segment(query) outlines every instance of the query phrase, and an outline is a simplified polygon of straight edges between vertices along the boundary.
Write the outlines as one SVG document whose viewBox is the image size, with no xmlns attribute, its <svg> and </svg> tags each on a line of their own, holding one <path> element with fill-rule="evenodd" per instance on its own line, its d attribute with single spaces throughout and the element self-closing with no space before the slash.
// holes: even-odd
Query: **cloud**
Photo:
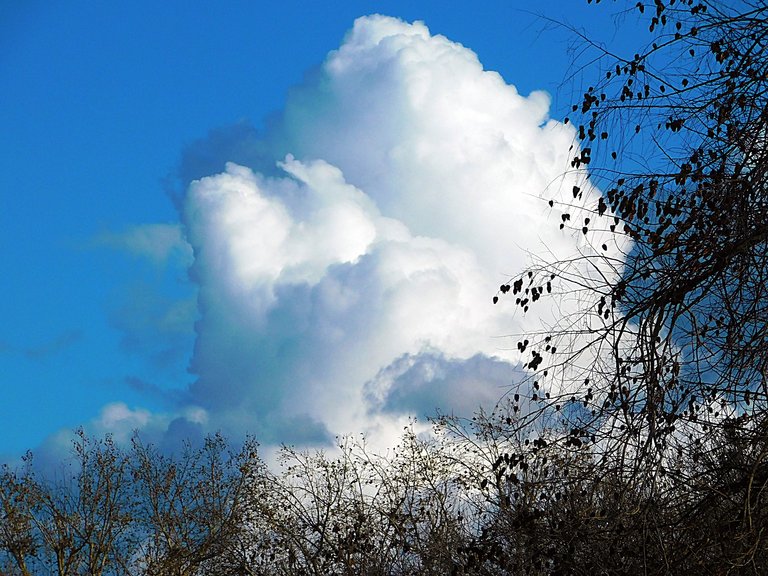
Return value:
<svg viewBox="0 0 768 576">
<path fill-rule="evenodd" d="M 180 297 L 160 294 L 156 285 L 138 281 L 126 288 L 109 311 L 109 322 L 121 335 L 121 347 L 130 354 L 143 358 L 155 372 L 173 372 L 183 371 L 194 335 L 194 324 L 197 314 L 195 297 Z"/>
<path fill-rule="evenodd" d="M 181 223 L 167 224 L 152 223 L 131 226 L 119 232 L 104 232 L 92 240 L 91 246 L 109 248 L 133 256 L 137 264 L 129 269 L 130 281 L 110 295 L 107 313 L 110 326 L 119 332 L 121 349 L 134 358 L 140 359 L 148 377 L 154 378 L 161 376 L 177 380 L 184 375 L 194 337 L 194 325 L 197 315 L 196 297 L 188 276 L 188 269 L 193 261 L 192 248 L 186 240 Z"/>
<path fill-rule="evenodd" d="M 385 368 L 372 380 L 366 384 L 366 399 L 371 410 L 387 413 L 413 415 L 424 418 L 440 413 L 468 415 L 476 411 L 479 406 L 492 407 L 514 386 L 522 380 L 523 372 L 520 367 L 496 358 L 490 358 L 482 354 L 477 354 L 467 359 L 451 359 L 438 352 L 425 351 L 417 355 L 406 354 Z"/>
<path fill-rule="evenodd" d="M 35 360 L 42 360 L 58 354 L 70 348 L 83 338 L 83 334 L 81 330 L 69 330 L 60 334 L 54 338 L 44 343 L 37 346 L 28 348 L 24 350 L 24 354 L 30 359 Z"/>
<path fill-rule="evenodd" d="M 179 224 L 169 224 L 155 223 L 132 226 L 121 232 L 108 232 L 100 234 L 94 241 L 96 245 L 109 247 L 125 251 L 135 256 L 146 258 L 158 265 L 166 265 L 171 258 L 178 258 L 184 265 L 188 265 L 192 259 L 192 254 L 189 246 L 184 239 L 182 229 Z"/>
<path fill-rule="evenodd" d="M 232 125 L 211 129 L 206 137 L 193 142 L 186 146 L 183 151 L 181 161 L 174 173 L 168 175 L 164 182 L 166 192 L 177 207 L 181 206 L 186 195 L 187 187 L 192 181 L 223 171 L 228 162 L 248 166 L 264 174 L 275 175 L 278 171 L 277 167 L 267 151 L 265 142 L 257 130 L 244 119 Z"/>
<path fill-rule="evenodd" d="M 275 437 L 290 429 L 309 441 L 380 426 L 407 413 L 424 414 L 441 408 L 471 412 L 479 403 L 493 403 L 522 375 L 513 341 L 500 341 L 497 336 L 528 330 L 541 320 L 518 314 L 511 301 L 495 307 L 490 302 L 500 282 L 529 262 L 529 252 L 563 256 L 590 249 L 580 235 L 559 228 L 545 201 L 578 184 L 596 202 L 598 193 L 585 182 L 584 173 L 569 170 L 572 128 L 548 118 L 549 96 L 539 91 L 524 97 L 495 72 L 485 71 L 473 52 L 443 37 L 431 35 L 425 25 L 374 15 L 357 20 L 340 48 L 329 55 L 321 68 L 290 94 L 285 107 L 261 139 L 245 128 L 212 134 L 207 145 L 197 144 L 191 154 L 218 159 L 217 144 L 238 152 L 248 165 L 227 163 L 223 171 L 193 180 L 180 204 L 186 236 L 195 254 L 190 276 L 199 287 L 197 337 L 190 370 L 197 377 L 189 392 L 192 403 L 206 408 L 213 425 Z M 563 310 L 549 312 L 549 323 Z M 302 430 L 290 422 L 309 423 Z M 184 172 L 195 173 L 185 160 Z"/>
<path fill-rule="evenodd" d="M 289 94 L 284 108 L 261 134 L 243 124 L 211 132 L 208 138 L 187 148 L 178 176 L 185 187 L 173 193 L 193 260 L 188 274 L 198 289 L 194 347 L 189 368 L 195 380 L 179 399 L 177 414 L 149 415 L 117 404 L 102 415 L 95 429 L 136 425 L 170 442 L 184 434 L 218 429 L 230 434 L 252 433 L 264 443 L 330 444 L 334 434 L 366 432 L 382 446 L 394 440 L 410 416 L 452 411 L 469 415 L 479 404 L 492 405 L 524 377 L 514 339 L 500 336 L 528 332 L 576 310 L 577 302 L 564 302 L 559 309 L 537 308 L 539 316 L 523 315 L 511 298 L 492 304 L 498 286 L 529 263 L 532 254 L 561 258 L 591 249 L 581 231 L 559 230 L 559 215 L 546 204 L 579 184 L 588 206 L 599 197 L 582 172 L 570 170 L 573 129 L 548 117 L 549 97 L 541 91 L 524 96 L 495 72 L 485 70 L 472 51 L 439 35 L 432 35 L 423 23 L 409 24 L 383 15 L 359 18 L 339 49 L 330 53 L 321 67 Z M 161 260 L 182 244 L 176 228 L 144 227 L 109 241 Z M 118 314 L 116 320 L 139 348 L 150 318 L 162 318 L 169 309 L 151 301 L 135 319 Z"/>
<path fill-rule="evenodd" d="M 186 441 L 194 446 L 200 445 L 209 429 L 206 412 L 199 408 L 181 408 L 175 413 L 156 413 L 140 408 L 132 408 L 122 402 L 113 402 L 104 406 L 98 416 L 84 426 L 87 433 L 94 438 L 101 438 L 108 434 L 120 445 L 129 446 L 131 438 L 137 435 L 143 443 L 156 445 L 161 450 L 168 453 L 180 450 Z M 77 431 L 72 429 L 62 429 L 46 438 L 44 442 L 35 449 L 33 463 L 34 469 L 41 474 L 54 476 L 61 473 L 63 468 L 74 461 L 73 443 L 77 437 Z M 17 458 L 0 458 L 0 463 L 13 466 L 21 464 Z"/>
</svg>

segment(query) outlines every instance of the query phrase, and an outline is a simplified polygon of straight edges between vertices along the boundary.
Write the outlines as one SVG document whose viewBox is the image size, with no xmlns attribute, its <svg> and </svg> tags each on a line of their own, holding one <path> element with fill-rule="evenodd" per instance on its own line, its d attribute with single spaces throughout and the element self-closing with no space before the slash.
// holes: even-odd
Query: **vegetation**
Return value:
<svg viewBox="0 0 768 576">
<path fill-rule="evenodd" d="M 549 206 L 561 213 L 562 228 L 573 226 L 589 247 L 573 260 L 543 263 L 500 290 L 519 294 L 519 305 L 531 306 L 556 277 L 566 294 L 580 296 L 587 308 L 576 318 L 568 318 L 551 333 L 529 336 L 517 347 L 530 350 L 529 367 L 538 373 L 538 385 L 553 392 L 539 402 L 541 415 L 555 408 L 568 437 L 590 442 L 600 459 L 593 464 L 588 485 L 600 495 L 594 506 L 605 510 L 610 501 L 604 490 L 613 485 L 613 497 L 633 496 L 603 519 L 618 535 L 590 548 L 604 557 L 594 569 L 633 573 L 682 573 L 764 572 L 768 567 L 765 514 L 768 480 L 766 403 L 768 396 L 768 93 L 768 8 L 764 0 L 732 2 L 656 0 L 631 7 L 647 24 L 651 37 L 648 46 L 625 58 L 593 45 L 601 73 L 573 107 L 578 139 L 570 169 L 584 172 L 585 186 L 595 185 L 605 192 L 594 207 L 583 205 L 581 187 L 574 187 L 567 201 L 553 200 Z M 643 562 L 630 568 L 630 557 Z M 559 410 L 572 403 L 580 409 Z"/>
<path fill-rule="evenodd" d="M 584 184 L 549 202 L 563 226 L 582 236 L 585 248 L 574 260 L 539 263 L 501 287 L 496 301 L 511 297 L 532 314 L 547 298 L 580 297 L 584 308 L 546 333 L 524 335 L 518 345 L 532 376 L 489 413 L 480 412 L 471 419 L 437 417 L 431 437 L 420 437 L 407 429 L 398 448 L 384 456 L 371 453 L 364 443 L 342 438 L 336 456 L 283 449 L 281 470 L 268 469 L 252 439 L 233 451 L 219 435 L 172 458 L 135 439 L 130 449 L 80 434 L 74 444 L 73 460 L 59 478 L 39 478 L 31 468 L 1 470 L 0 572 L 11 575 L 50 574 L 426 575 L 761 574 L 768 571 L 768 229 L 768 6 L 764 1 L 656 0 L 631 5 L 628 11 L 648 23 L 649 45 L 626 58 L 595 45 L 599 73 L 574 106 L 571 119 L 578 135 L 570 168 L 582 175 Z M 605 191 L 595 206 L 582 203 L 587 185 Z"/>
</svg>

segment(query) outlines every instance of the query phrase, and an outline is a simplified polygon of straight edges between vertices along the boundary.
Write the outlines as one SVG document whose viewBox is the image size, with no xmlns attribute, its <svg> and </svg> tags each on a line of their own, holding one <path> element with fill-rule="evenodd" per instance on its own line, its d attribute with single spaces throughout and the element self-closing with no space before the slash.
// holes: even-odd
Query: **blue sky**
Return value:
<svg viewBox="0 0 768 576">
<path fill-rule="evenodd" d="M 216 2 L 30 2 L 0 5 L 0 242 L 2 317 L 0 327 L 1 457 L 55 443 L 61 432 L 82 424 L 98 433 L 145 429 L 159 442 L 220 427 L 235 434 L 251 430 L 272 443 L 288 441 L 323 443 L 338 421 L 347 426 L 391 416 L 393 430 L 407 415 L 443 406 L 467 411 L 473 402 L 490 402 L 515 378 L 516 365 L 497 338 L 525 324 L 510 311 L 485 310 L 498 282 L 525 262 L 520 255 L 483 250 L 481 221 L 491 212 L 531 221 L 534 232 L 548 217 L 513 194 L 543 197 L 551 164 L 527 172 L 527 164 L 471 152 L 486 145 L 497 120 L 481 117 L 487 92 L 489 114 L 498 109 L 505 142 L 520 135 L 519 150 L 541 150 L 528 164 L 555 153 L 560 136 L 541 135 L 548 117 L 560 119 L 570 103 L 570 35 L 529 13 L 530 2 L 473 2 L 463 6 L 434 2 Z M 589 29 L 605 42 L 616 38 L 610 7 L 547 0 L 534 6 L 543 16 Z M 454 218 L 467 206 L 479 206 L 471 181 L 488 188 L 504 184 L 505 173 L 521 180 L 505 207 Z M 365 34 L 410 38 L 412 21 L 424 21 L 420 44 L 407 44 L 418 63 L 372 48 Z M 322 68 L 358 17 L 378 13 L 402 19 L 402 26 L 378 19 L 361 26 L 358 44 L 336 68 Z M 265 225 L 252 202 L 265 202 L 275 230 L 288 238 L 279 245 L 249 232 Z M 339 290 L 332 302 L 370 294 L 370 306 L 347 316 L 328 305 L 330 290 Z M 247 207 L 209 198 L 229 186 L 256 193 Z M 423 172 L 415 158 L 423 149 L 438 151 L 454 169 L 450 182 L 440 180 L 439 158 L 427 157 Z M 395 108 L 391 99 L 421 92 L 435 102 Z M 507 242 L 534 249 L 545 237 L 510 235 Z M 473 66 L 471 50 L 486 71 L 497 71 L 516 92 Z M 430 325 L 459 304 L 468 316 Z M 347 421 L 334 411 L 357 402 L 359 415 Z M 380 172 L 395 158 L 393 181 L 383 184 Z M 409 284 L 376 291 L 401 273 Z M 446 274 L 444 295 L 429 282 Z M 539 89 L 552 95 L 552 111 L 543 96 L 528 96 Z M 478 274 L 465 277 L 452 271 L 475 267 Z M 223 251 L 232 257 L 231 267 L 221 271 Z M 487 229 L 519 228 L 501 220 Z M 418 281 L 431 293 L 419 302 Z M 518 105 L 528 111 L 519 117 L 507 110 Z M 459 326 L 468 326 L 466 338 L 455 335 Z M 242 215 L 241 229 L 226 228 Z M 191 188 L 189 180 L 212 177 Z M 445 199 L 428 195 L 441 187 Z M 387 70 L 375 58 L 390 58 Z M 541 116 L 530 126 L 524 116 Z M 455 44 L 433 41 L 438 34 Z M 242 227 L 242 246 L 234 244 Z"/>
</svg>

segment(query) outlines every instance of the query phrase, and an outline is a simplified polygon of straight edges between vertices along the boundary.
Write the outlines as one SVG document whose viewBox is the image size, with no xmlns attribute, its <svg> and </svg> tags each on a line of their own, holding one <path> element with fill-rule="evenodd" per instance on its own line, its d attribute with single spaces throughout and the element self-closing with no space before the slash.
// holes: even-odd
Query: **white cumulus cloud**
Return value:
<svg viewBox="0 0 768 576">
<path fill-rule="evenodd" d="M 498 336 L 528 330 L 540 320 L 523 316 L 510 301 L 493 307 L 491 299 L 501 281 L 525 267 L 529 252 L 562 255 L 589 249 L 579 235 L 558 229 L 559 213 L 552 213 L 545 201 L 578 183 L 596 205 L 597 193 L 570 169 L 572 128 L 548 118 L 549 97 L 540 91 L 524 96 L 495 72 L 485 70 L 472 51 L 441 36 L 431 35 L 426 26 L 381 16 L 359 18 L 339 49 L 329 54 L 320 70 L 290 94 L 284 109 L 256 147 L 250 167 L 229 162 L 223 172 L 192 181 L 181 203 L 183 226 L 195 254 L 191 274 L 199 289 L 196 342 L 190 369 L 196 377 L 186 400 L 205 411 L 208 424 L 228 430 L 253 432 L 268 442 L 324 443 L 334 434 L 387 428 L 398 418 L 443 407 L 469 409 L 469 403 L 498 399 L 520 374 L 515 342 Z M 267 163 L 276 170 L 258 170 Z"/>
</svg>

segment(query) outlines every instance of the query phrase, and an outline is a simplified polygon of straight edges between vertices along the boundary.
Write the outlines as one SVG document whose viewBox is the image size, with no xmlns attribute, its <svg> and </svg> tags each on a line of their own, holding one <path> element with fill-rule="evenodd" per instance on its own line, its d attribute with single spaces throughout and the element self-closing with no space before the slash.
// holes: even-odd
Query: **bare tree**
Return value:
<svg viewBox="0 0 768 576">
<path fill-rule="evenodd" d="M 37 553 L 39 545 L 34 530 L 34 519 L 32 513 L 31 473 L 28 467 L 29 455 L 26 455 L 27 467 L 18 472 L 5 465 L 0 476 L 0 502 L 2 506 L 2 515 L 0 519 L 0 551 L 2 551 L 2 563 L 0 569 L 3 574 L 28 576 L 32 574 L 30 567 Z"/>
<path fill-rule="evenodd" d="M 768 388 L 768 5 L 765 1 L 654 0 L 627 4 L 623 19 L 636 18 L 648 28 L 648 44 L 625 56 L 581 37 L 596 59 L 584 73 L 595 80 L 584 88 L 570 118 L 576 133 L 570 170 L 580 172 L 586 183 L 551 199 L 550 208 L 560 214 L 561 228 L 583 237 L 589 248 L 570 261 L 542 262 L 500 288 L 500 296 L 509 292 L 527 307 L 547 298 L 554 278 L 589 306 L 546 333 L 529 335 L 519 344 L 538 385 L 553 392 L 537 394 L 538 415 L 557 415 L 567 438 L 569 430 L 599 456 L 591 472 L 592 492 L 603 494 L 607 478 L 643 508 L 636 516 L 624 505 L 607 521 L 630 535 L 641 551 L 643 573 L 664 573 L 696 570 L 714 574 L 732 570 L 760 572 L 768 562 L 765 518 L 757 512 L 766 487 L 766 415 Z M 583 186 L 596 186 L 604 192 L 595 205 L 584 205 Z M 640 567 L 614 564 L 612 569 L 638 573 Z M 724 549 L 721 526 L 729 526 L 729 543 Z M 632 558 L 627 552 L 604 558 Z M 569 379 L 565 386 L 553 378 Z"/>
<path fill-rule="evenodd" d="M 3 469 L 1 495 L 3 507 L 2 533 L 3 571 L 12 574 L 29 574 L 46 573 L 66 576 L 86 573 L 94 575 L 128 573 L 127 561 L 130 550 L 129 532 L 132 520 L 127 493 L 126 457 L 108 436 L 102 440 L 91 440 L 79 429 L 73 443 L 73 459 L 53 478 L 38 479 L 32 471 L 29 460 L 23 472 Z"/>
<path fill-rule="evenodd" d="M 257 489 L 254 479 L 263 469 L 254 440 L 248 440 L 239 452 L 232 453 L 221 434 L 206 438 L 203 447 L 195 449 L 188 444 L 177 458 L 161 454 L 155 447 L 144 445 L 135 437 L 132 452 L 132 469 L 136 523 L 139 539 L 134 555 L 134 573 L 175 576 L 191 576 L 206 571 L 214 573 L 225 566 L 236 570 L 244 562 L 240 536 L 248 523 L 246 491 Z"/>
</svg>

